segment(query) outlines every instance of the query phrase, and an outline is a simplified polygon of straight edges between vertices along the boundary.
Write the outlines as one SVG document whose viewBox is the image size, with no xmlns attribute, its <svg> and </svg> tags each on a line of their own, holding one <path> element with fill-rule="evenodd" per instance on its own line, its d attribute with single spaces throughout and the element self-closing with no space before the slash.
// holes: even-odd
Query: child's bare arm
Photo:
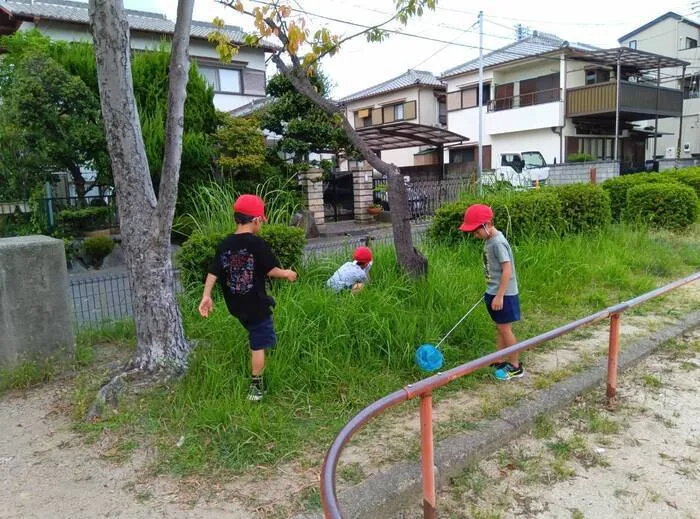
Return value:
<svg viewBox="0 0 700 519">
<path fill-rule="evenodd" d="M 202 317 L 207 317 L 213 307 L 213 302 L 211 298 L 211 293 L 214 286 L 217 280 L 217 276 L 210 273 L 206 277 L 205 284 L 202 299 L 198 308 L 199 312 Z"/>
<path fill-rule="evenodd" d="M 287 279 L 288 281 L 292 282 L 296 281 L 297 277 L 297 273 L 292 270 L 288 269 L 283 269 L 276 267 L 272 268 L 267 274 L 268 277 L 273 278 Z"/>
<path fill-rule="evenodd" d="M 497 293 L 493 300 L 492 305 L 491 304 L 493 310 L 501 310 L 503 307 L 503 299 L 509 282 L 512 275 L 512 263 L 508 261 L 508 262 L 501 262 L 502 272 Z"/>
</svg>

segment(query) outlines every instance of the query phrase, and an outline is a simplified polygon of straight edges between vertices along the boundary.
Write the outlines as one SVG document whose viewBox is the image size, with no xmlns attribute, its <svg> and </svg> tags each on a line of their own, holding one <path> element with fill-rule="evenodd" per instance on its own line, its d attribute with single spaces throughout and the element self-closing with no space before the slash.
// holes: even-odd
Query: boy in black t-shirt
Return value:
<svg viewBox="0 0 700 519">
<path fill-rule="evenodd" d="M 279 262 L 267 243 L 258 235 L 263 221 L 268 221 L 264 215 L 264 201 L 255 195 L 245 194 L 238 197 L 233 207 L 237 227 L 235 232 L 224 239 L 217 248 L 215 256 L 209 266 L 202 299 L 199 306 L 199 314 L 206 318 L 213 307 L 211 292 L 217 280 L 222 288 L 225 301 L 229 312 L 238 319 L 248 332 L 252 363 L 252 378 L 248 396 L 249 400 L 258 401 L 264 396 L 262 374 L 265 364 L 265 350 L 274 347 L 276 340 L 272 318 L 272 308 L 275 304 L 274 299 L 266 293 L 265 286 L 266 277 L 286 279 L 291 282 L 297 280 L 297 274 L 293 271 L 280 268 Z"/>
</svg>

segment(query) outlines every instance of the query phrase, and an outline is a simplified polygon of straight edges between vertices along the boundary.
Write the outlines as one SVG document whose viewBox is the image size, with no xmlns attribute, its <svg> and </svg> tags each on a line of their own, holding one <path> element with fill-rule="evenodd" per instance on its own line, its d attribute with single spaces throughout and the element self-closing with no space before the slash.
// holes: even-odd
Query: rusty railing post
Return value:
<svg viewBox="0 0 700 519">
<path fill-rule="evenodd" d="M 420 396 L 420 416 L 421 438 L 422 477 L 423 491 L 423 501 L 424 519 L 436 519 L 436 500 L 434 458 L 433 426 L 432 415 L 432 394 L 429 392 Z"/>
<path fill-rule="evenodd" d="M 609 346 L 608 363 L 607 390 L 608 407 L 614 408 L 616 404 L 616 394 L 619 348 L 620 314 L 616 312 L 610 316 Z"/>
<path fill-rule="evenodd" d="M 590 182 L 592 185 L 596 185 L 597 181 L 597 169 L 596 167 L 592 167 L 589 171 L 590 177 Z"/>
</svg>

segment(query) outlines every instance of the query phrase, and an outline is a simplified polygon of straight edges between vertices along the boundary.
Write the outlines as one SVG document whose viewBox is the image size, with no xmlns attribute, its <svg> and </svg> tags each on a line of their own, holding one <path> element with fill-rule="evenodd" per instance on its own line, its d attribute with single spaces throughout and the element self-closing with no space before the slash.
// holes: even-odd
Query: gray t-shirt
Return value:
<svg viewBox="0 0 700 519">
<path fill-rule="evenodd" d="M 328 280 L 326 284 L 328 288 L 330 288 L 337 292 L 338 292 L 346 288 L 351 288 L 354 284 L 359 282 L 366 283 L 368 280 L 367 272 L 355 262 L 345 262 Z"/>
<path fill-rule="evenodd" d="M 503 272 L 502 263 L 506 262 L 510 262 L 512 267 L 512 274 L 507 286 L 505 295 L 518 295 L 518 289 L 514 259 L 511 247 L 503 235 L 500 231 L 485 241 L 483 256 L 483 263 L 484 271 L 487 281 L 486 293 L 492 295 L 496 295 L 499 287 L 502 273 Z"/>
</svg>

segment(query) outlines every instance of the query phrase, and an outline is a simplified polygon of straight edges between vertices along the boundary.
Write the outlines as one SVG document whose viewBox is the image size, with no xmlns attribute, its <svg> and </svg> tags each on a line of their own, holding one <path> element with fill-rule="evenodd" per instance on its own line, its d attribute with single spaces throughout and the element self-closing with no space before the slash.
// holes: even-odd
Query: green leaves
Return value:
<svg viewBox="0 0 700 519">
<path fill-rule="evenodd" d="M 230 178 L 241 174 L 250 173 L 254 175 L 259 174 L 259 169 L 263 167 L 266 161 L 265 139 L 258 127 L 257 120 L 253 119 L 236 118 L 226 114 L 221 116 L 223 121 L 216 133 L 216 138 L 219 155 L 219 164 Z"/>
</svg>

